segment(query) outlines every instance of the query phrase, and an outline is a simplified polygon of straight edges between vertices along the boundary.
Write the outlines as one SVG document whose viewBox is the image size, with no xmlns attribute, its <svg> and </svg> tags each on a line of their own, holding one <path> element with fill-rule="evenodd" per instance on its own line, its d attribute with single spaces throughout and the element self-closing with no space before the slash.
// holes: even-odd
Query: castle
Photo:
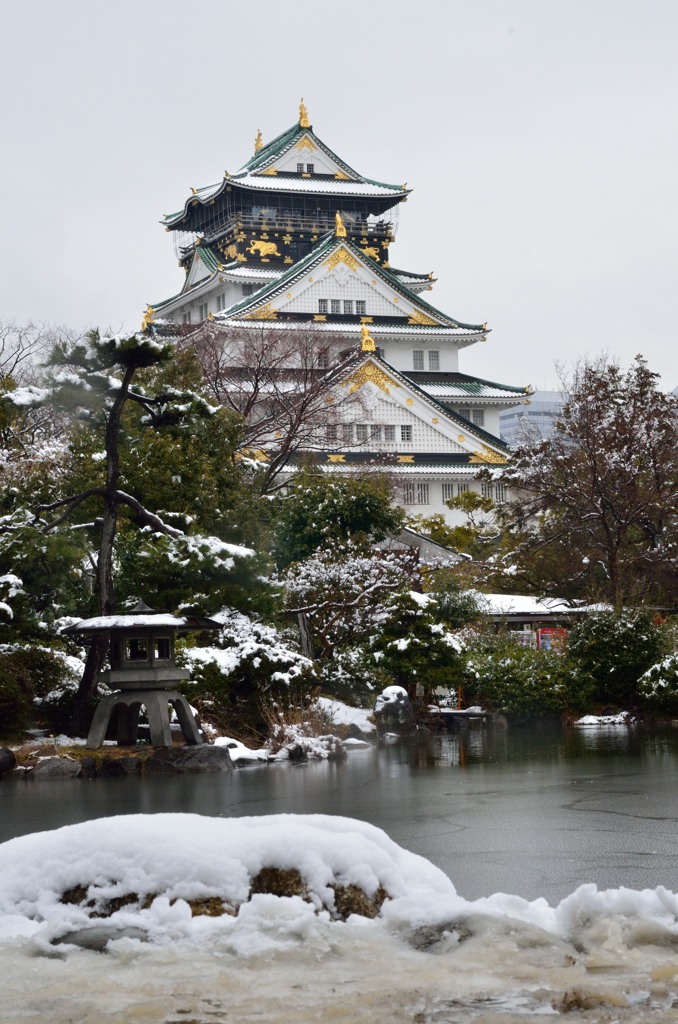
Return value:
<svg viewBox="0 0 678 1024">
<path fill-rule="evenodd" d="M 218 184 L 192 189 L 181 210 L 163 217 L 164 228 L 173 234 L 184 281 L 177 295 L 149 306 L 144 324 L 159 332 L 199 341 L 206 336 L 225 353 L 225 388 L 250 388 L 260 362 L 270 362 L 257 402 L 248 406 L 248 416 L 262 425 L 256 440 L 260 459 L 275 459 L 286 428 L 275 416 L 316 387 L 314 401 L 308 401 L 303 441 L 289 447 L 284 461 L 302 450 L 332 472 L 345 473 L 367 466 L 384 467 L 393 478 L 399 500 L 413 513 L 451 515 L 445 503 L 467 490 L 478 490 L 500 502 L 505 498 L 503 484 L 477 478 L 478 469 L 505 464 L 509 450 L 499 435 L 499 413 L 526 400 L 531 390 L 485 380 L 459 372 L 459 350 L 487 338 L 488 325 L 462 323 L 436 308 L 424 297 L 436 281 L 431 274 L 398 269 L 390 264 L 400 206 L 410 194 L 406 186 L 367 179 L 330 149 L 315 133 L 302 101 L 297 123 L 266 144 L 258 132 L 252 156 L 236 174 L 225 172 Z"/>
</svg>

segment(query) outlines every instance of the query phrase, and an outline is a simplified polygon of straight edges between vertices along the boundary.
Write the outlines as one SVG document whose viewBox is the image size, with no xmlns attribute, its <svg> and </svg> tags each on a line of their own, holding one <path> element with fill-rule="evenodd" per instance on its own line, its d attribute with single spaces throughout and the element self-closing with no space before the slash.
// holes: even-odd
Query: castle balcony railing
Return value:
<svg viewBox="0 0 678 1024">
<path fill-rule="evenodd" d="M 240 230 L 250 233 L 263 233 L 280 232 L 296 235 L 300 234 L 321 236 L 336 229 L 335 215 L 317 214 L 290 214 L 272 209 L 266 209 L 260 212 L 238 211 L 227 217 L 216 217 L 211 221 L 207 221 L 200 233 L 207 243 L 215 242 L 223 236 L 235 234 Z M 351 213 L 342 213 L 343 222 L 350 238 L 358 241 L 363 237 L 373 240 L 392 240 L 395 236 L 396 225 L 394 221 L 374 217 L 362 218 Z M 192 250 L 196 236 L 196 232 L 176 232 L 174 240 L 178 258 L 183 259 Z"/>
</svg>

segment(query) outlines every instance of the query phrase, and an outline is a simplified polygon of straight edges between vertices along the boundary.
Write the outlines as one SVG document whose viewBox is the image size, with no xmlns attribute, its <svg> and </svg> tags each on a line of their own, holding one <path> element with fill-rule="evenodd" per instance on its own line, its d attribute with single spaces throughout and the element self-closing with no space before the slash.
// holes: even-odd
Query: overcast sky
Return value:
<svg viewBox="0 0 678 1024">
<path fill-rule="evenodd" d="M 191 188 L 215 182 L 249 158 L 258 128 L 268 140 L 294 124 L 303 95 L 316 133 L 346 161 L 367 176 L 415 189 L 400 211 L 400 228 L 390 259 L 397 268 L 435 273 L 439 281 L 427 298 L 460 321 L 490 324 L 489 341 L 461 353 L 461 369 L 493 380 L 542 388 L 556 386 L 555 364 L 607 352 L 626 365 L 641 351 L 669 388 L 678 385 L 677 334 L 678 0 L 349 0 L 308 2 L 131 0 L 2 0 L 2 83 L 0 187 L 4 199 L 0 317 L 129 331 L 138 328 L 145 306 L 174 294 L 182 284 L 171 238 L 158 223 L 163 213 L 181 208 Z"/>
</svg>

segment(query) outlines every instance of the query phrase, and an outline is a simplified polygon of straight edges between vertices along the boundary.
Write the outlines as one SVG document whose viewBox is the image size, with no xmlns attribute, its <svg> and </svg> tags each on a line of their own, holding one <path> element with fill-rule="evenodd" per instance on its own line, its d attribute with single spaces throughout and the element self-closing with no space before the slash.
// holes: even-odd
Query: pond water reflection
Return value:
<svg viewBox="0 0 678 1024">
<path fill-rule="evenodd" d="M 624 886 L 636 889 L 661 885 L 678 891 L 678 802 L 676 798 L 678 759 L 678 729 L 651 730 L 634 725 L 586 729 L 547 724 L 527 727 L 477 727 L 459 733 L 422 736 L 411 743 L 351 751 L 346 762 L 245 767 L 228 774 L 61 782 L 3 781 L 0 785 L 0 839 L 106 815 L 181 811 L 223 816 L 281 813 L 328 813 L 360 818 L 385 829 L 396 842 L 430 859 L 447 873 L 464 896 L 472 898 L 500 891 L 556 902 L 584 882 L 593 881 L 601 888 Z"/>
</svg>

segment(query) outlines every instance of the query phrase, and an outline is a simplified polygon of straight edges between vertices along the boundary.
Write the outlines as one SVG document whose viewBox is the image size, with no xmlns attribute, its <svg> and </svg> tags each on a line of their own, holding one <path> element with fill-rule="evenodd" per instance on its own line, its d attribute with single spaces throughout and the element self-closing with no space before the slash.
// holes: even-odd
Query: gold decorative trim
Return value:
<svg viewBox="0 0 678 1024">
<path fill-rule="evenodd" d="M 314 323 L 315 322 L 326 322 L 327 318 L 326 315 L 322 314 L 317 314 L 313 316 Z"/>
<path fill-rule="evenodd" d="M 340 170 L 335 173 L 334 177 L 337 180 L 346 181 L 350 180 L 349 176 Z"/>
<path fill-rule="evenodd" d="M 497 464 L 501 465 L 506 464 L 508 460 L 503 456 L 486 445 L 482 445 L 480 451 L 474 451 L 470 459 L 470 463 L 482 463 Z"/>
<path fill-rule="evenodd" d="M 296 145 L 295 148 L 299 150 L 307 149 L 310 151 L 315 151 L 316 147 L 308 136 L 304 136 Z"/>
<path fill-rule="evenodd" d="M 345 463 L 345 454 L 328 454 L 328 463 Z"/>
<path fill-rule="evenodd" d="M 257 134 L 255 138 L 254 151 L 256 154 L 262 147 L 263 143 L 263 139 L 262 134 L 260 129 L 258 129 Z"/>
<path fill-rule="evenodd" d="M 379 263 L 380 260 L 378 247 L 374 246 L 364 247 L 361 250 L 363 254 L 367 257 L 372 259 L 376 262 Z"/>
<path fill-rule="evenodd" d="M 406 403 L 408 406 L 412 406 L 414 404 L 414 400 L 412 398 L 408 398 L 406 401 Z"/>
<path fill-rule="evenodd" d="M 461 443 L 465 442 L 465 435 L 461 434 L 457 436 L 457 441 Z"/>
<path fill-rule="evenodd" d="M 269 167 L 259 173 L 262 175 L 273 176 L 277 176 L 278 173 L 276 167 Z"/>
<path fill-rule="evenodd" d="M 304 128 L 309 128 L 311 127 L 307 108 L 304 103 L 302 98 L 299 105 L 299 125 Z"/>
<path fill-rule="evenodd" d="M 354 393 L 367 383 L 372 383 L 388 396 L 391 388 L 398 388 L 401 386 L 387 374 L 378 366 L 370 361 L 369 361 L 360 367 L 343 382 L 345 385 L 349 385 L 349 395 Z"/>
<path fill-rule="evenodd" d="M 433 417 L 432 419 L 432 423 L 436 425 L 439 421 L 438 417 Z"/>
<path fill-rule="evenodd" d="M 363 324 L 373 323 L 373 317 L 369 316 L 361 316 L 360 319 L 360 323 Z"/>
<path fill-rule="evenodd" d="M 345 247 L 341 246 L 322 264 L 328 266 L 330 271 L 343 262 L 354 273 L 359 265 L 358 261 Z"/>
<path fill-rule="evenodd" d="M 335 236 L 339 238 L 344 238 L 347 236 L 347 232 L 341 216 L 338 210 L 335 215 Z"/>
<path fill-rule="evenodd" d="M 414 455 L 399 455 L 397 458 L 397 462 L 400 464 L 414 464 Z"/>
<path fill-rule="evenodd" d="M 244 319 L 261 320 L 266 320 L 277 319 L 277 311 L 272 306 L 270 302 L 261 307 L 244 316 Z"/>
<path fill-rule="evenodd" d="M 436 321 L 420 311 L 415 311 L 410 314 L 408 321 L 408 325 L 433 326 L 438 326 Z"/>
</svg>

